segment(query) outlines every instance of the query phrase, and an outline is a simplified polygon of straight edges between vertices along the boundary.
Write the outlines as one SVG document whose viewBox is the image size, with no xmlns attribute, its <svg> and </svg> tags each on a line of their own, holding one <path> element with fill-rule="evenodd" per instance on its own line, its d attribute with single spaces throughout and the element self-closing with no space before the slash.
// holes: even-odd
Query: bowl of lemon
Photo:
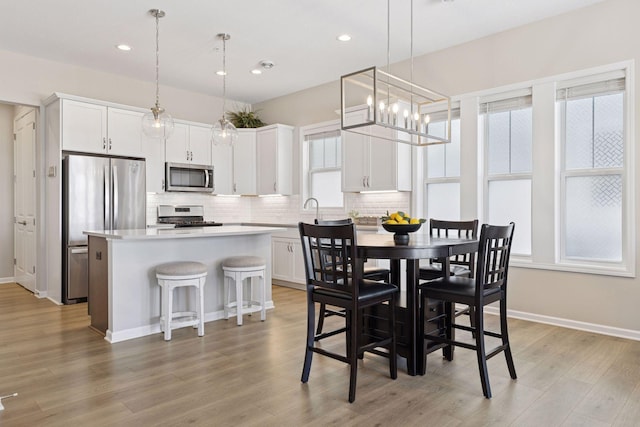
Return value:
<svg viewBox="0 0 640 427">
<path fill-rule="evenodd" d="M 394 233 L 394 241 L 399 244 L 407 244 L 409 240 L 408 233 L 414 232 L 420 229 L 422 223 L 426 222 L 426 219 L 412 217 L 408 214 L 401 211 L 399 211 L 389 214 L 389 212 L 384 216 L 381 217 L 383 227 L 386 231 Z"/>
</svg>

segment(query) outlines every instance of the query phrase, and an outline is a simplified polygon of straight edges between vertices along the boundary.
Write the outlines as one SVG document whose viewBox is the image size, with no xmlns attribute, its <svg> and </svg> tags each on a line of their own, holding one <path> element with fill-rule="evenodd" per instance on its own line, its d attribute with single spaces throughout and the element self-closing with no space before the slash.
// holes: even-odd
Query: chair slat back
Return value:
<svg viewBox="0 0 640 427">
<path fill-rule="evenodd" d="M 477 239 L 478 224 L 478 220 L 462 221 L 448 221 L 444 220 L 430 219 L 430 234 L 432 237 Z M 468 253 L 451 256 L 449 261 L 453 265 L 459 265 L 468 268 L 471 272 L 471 277 L 474 277 L 475 253 Z"/>
<path fill-rule="evenodd" d="M 501 288 L 502 293 L 506 291 L 508 268 L 515 224 L 512 222 L 506 226 L 498 226 L 483 224 L 481 229 L 477 262 L 476 297 L 482 298 L 483 291 L 495 288 Z"/>
<path fill-rule="evenodd" d="M 353 286 L 360 281 L 359 273 L 356 268 L 356 238 L 355 225 L 351 223 L 340 225 L 321 225 L 307 224 L 300 222 L 299 227 L 305 265 L 305 270 L 307 281 L 307 287 L 316 287 L 327 288 L 347 293 L 357 298 L 358 286 Z"/>
</svg>

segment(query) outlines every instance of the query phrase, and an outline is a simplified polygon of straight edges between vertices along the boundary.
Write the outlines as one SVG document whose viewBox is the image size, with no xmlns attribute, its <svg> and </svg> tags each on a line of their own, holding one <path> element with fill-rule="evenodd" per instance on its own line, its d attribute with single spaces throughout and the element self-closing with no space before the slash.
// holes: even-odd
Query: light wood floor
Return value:
<svg viewBox="0 0 640 427">
<path fill-rule="evenodd" d="M 199 339 L 191 327 L 174 331 L 172 342 L 164 342 L 160 334 L 111 345 L 89 329 L 85 304 L 60 307 L 36 298 L 16 284 L 0 285 L 0 396 L 18 391 L 19 396 L 2 401 L 6 409 L 0 413 L 1 426 L 173 426 L 177 425 L 234 426 L 298 426 L 305 425 L 456 426 L 505 425 L 524 426 L 640 426 L 640 343 L 611 337 L 516 320 L 509 322 L 518 380 L 511 381 L 502 354 L 488 361 L 494 399 L 483 398 L 474 352 L 457 348 L 454 362 L 443 361 L 440 353 L 429 355 L 426 376 L 409 377 L 403 369 L 395 381 L 389 380 L 387 360 L 368 354 L 359 367 L 356 403 L 348 404 L 348 366 L 317 354 L 314 358 L 310 380 L 306 386 L 300 383 L 305 331 L 305 297 L 302 291 L 274 286 L 275 310 L 269 311 L 266 323 L 255 316 L 246 319 L 243 327 L 236 326 L 234 320 L 206 323 L 205 336 Z M 488 323 L 494 322 L 494 316 L 487 316 Z"/>
</svg>

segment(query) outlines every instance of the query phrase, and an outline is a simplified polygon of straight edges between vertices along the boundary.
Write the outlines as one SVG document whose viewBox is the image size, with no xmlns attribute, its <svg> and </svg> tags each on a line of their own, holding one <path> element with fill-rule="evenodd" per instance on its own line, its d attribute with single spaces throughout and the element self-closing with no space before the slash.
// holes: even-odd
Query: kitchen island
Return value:
<svg viewBox="0 0 640 427">
<path fill-rule="evenodd" d="M 198 261 L 204 263 L 208 269 L 204 300 L 205 322 L 223 318 L 223 276 L 220 264 L 224 258 L 237 255 L 253 255 L 265 258 L 267 267 L 265 276 L 267 308 L 273 308 L 271 293 L 271 234 L 283 230 L 277 227 L 239 226 L 162 229 L 109 230 L 84 231 L 89 237 L 89 310 L 92 328 L 104 334 L 107 341 L 114 343 L 160 332 L 160 290 L 155 275 L 155 266 L 166 262 L 181 261 Z M 187 307 L 187 299 L 176 293 L 174 304 L 176 311 Z"/>
</svg>

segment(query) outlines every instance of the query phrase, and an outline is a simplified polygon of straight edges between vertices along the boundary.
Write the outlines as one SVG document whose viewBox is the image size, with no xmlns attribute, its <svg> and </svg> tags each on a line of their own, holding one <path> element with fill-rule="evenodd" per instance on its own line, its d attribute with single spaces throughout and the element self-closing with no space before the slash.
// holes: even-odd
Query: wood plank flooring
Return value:
<svg viewBox="0 0 640 427">
<path fill-rule="evenodd" d="M 302 291 L 276 286 L 272 292 L 276 308 L 268 312 L 267 321 L 261 323 L 258 316 L 246 317 L 244 326 L 237 327 L 234 320 L 209 322 L 201 339 L 191 327 L 173 331 L 173 340 L 165 343 L 160 334 L 111 345 L 90 329 L 85 304 L 59 307 L 46 300 L 39 300 L 17 284 L 0 285 L 0 396 L 18 392 L 19 396 L 2 401 L 6 409 L 0 412 L 1 426 L 168 426 L 191 425 L 216 426 L 304 426 L 349 425 L 360 426 L 640 426 L 640 342 L 510 319 L 510 332 L 518 380 L 511 380 L 503 357 L 499 355 L 489 361 L 493 400 L 483 398 L 474 352 L 457 348 L 454 362 L 443 361 L 440 352 L 429 355 L 426 376 L 409 377 L 402 362 L 397 381 L 389 380 L 387 359 L 367 354 L 359 367 L 356 402 L 348 404 L 348 366 L 315 354 L 309 384 L 300 384 L 305 336 L 305 295 Z M 487 324 L 495 324 L 495 316 L 487 316 Z M 340 319 L 327 319 L 328 328 Z"/>
</svg>

